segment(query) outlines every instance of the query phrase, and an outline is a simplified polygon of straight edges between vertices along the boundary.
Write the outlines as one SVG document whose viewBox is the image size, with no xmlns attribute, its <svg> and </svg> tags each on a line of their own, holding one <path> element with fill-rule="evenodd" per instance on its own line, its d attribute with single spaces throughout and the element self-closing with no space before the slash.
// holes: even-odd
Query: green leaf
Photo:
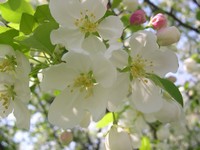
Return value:
<svg viewBox="0 0 200 150">
<path fill-rule="evenodd" d="M 162 78 L 161 78 L 158 76 L 154 74 L 151 74 L 149 77 L 154 83 L 162 88 L 167 92 L 168 92 L 168 94 L 182 106 L 183 106 L 183 99 L 181 94 L 179 90 L 176 86 L 175 84 L 170 81 L 166 79 Z"/>
<path fill-rule="evenodd" d="M 126 26 L 130 25 L 130 16 L 132 15 L 128 14 L 125 14 L 127 15 L 123 15 L 121 18 L 122 23 L 123 21 L 124 26 Z"/>
<path fill-rule="evenodd" d="M 32 33 L 33 30 L 35 25 L 36 25 L 36 22 L 34 16 L 31 15 L 26 13 L 23 13 L 22 16 L 20 24 L 20 31 L 24 33 L 24 34 L 28 34 Z"/>
<path fill-rule="evenodd" d="M 51 44 L 50 38 L 50 34 L 52 30 L 58 28 L 58 24 L 57 24 L 54 22 L 47 22 L 49 23 L 45 23 L 37 27 L 34 31 L 33 35 L 32 35 L 29 37 L 28 38 L 24 36 L 16 38 L 17 41 L 23 45 L 28 47 L 31 48 L 37 49 L 41 51 L 45 52 L 49 54 L 51 54 L 55 47 L 55 46 Z"/>
<path fill-rule="evenodd" d="M 0 9 L 2 17 L 7 21 L 10 22 L 16 23 L 20 23 L 21 17 L 23 12 L 24 13 L 32 14 L 34 13 L 34 9 L 32 7 L 30 3 L 29 3 L 25 0 L 8 0 L 7 2 L 0 5 Z"/>
<path fill-rule="evenodd" d="M 149 138 L 144 136 L 141 141 L 141 146 L 139 150 L 151 150 L 151 146 Z"/>
<path fill-rule="evenodd" d="M 17 45 L 13 42 L 13 38 L 17 36 L 18 36 L 19 32 L 16 30 L 11 28 L 0 26 L 0 44 L 7 44 L 12 46 L 14 47 Z"/>
<path fill-rule="evenodd" d="M 39 23 L 42 23 L 50 21 L 54 21 L 54 19 L 51 15 L 49 8 L 49 6 L 47 5 L 40 5 L 42 6 L 38 6 L 36 9 L 36 11 L 34 15 L 36 19 Z"/>
<path fill-rule="evenodd" d="M 97 124 L 97 127 L 100 128 L 102 128 L 106 126 L 110 123 L 114 121 L 113 117 L 113 113 L 111 112 L 107 113 Z"/>
</svg>

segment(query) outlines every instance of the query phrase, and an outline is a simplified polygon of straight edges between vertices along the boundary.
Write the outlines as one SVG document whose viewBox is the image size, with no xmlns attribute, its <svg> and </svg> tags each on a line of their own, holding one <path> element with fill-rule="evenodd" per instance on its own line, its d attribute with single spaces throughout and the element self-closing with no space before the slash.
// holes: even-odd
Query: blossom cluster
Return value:
<svg viewBox="0 0 200 150">
<path fill-rule="evenodd" d="M 28 60 L 22 53 L 18 51 L 14 51 L 13 48 L 8 45 L 2 45 L 1 43 L 0 48 L 0 117 L 2 118 L 6 117 L 11 113 L 13 113 L 17 121 L 17 126 L 20 128 L 29 129 L 30 121 L 30 114 L 27 107 L 29 99 L 30 99 L 29 78 L 30 66 Z"/>
<path fill-rule="evenodd" d="M 107 9 L 107 1 L 97 0 L 96 1 L 90 0 L 83 1 L 73 0 L 51 0 L 49 4 L 50 10 L 53 17 L 59 24 L 59 28 L 52 31 L 50 36 L 53 44 L 57 44 L 66 48 L 69 51 L 61 57 L 62 63 L 51 66 L 43 70 L 43 79 L 41 85 L 42 90 L 48 92 L 59 91 L 60 94 L 56 96 L 49 109 L 48 118 L 51 123 L 65 129 L 70 129 L 78 126 L 87 127 L 92 120 L 97 122 L 105 115 L 106 111 L 115 112 L 123 112 L 123 115 L 113 122 L 123 127 L 122 132 L 118 132 L 117 126 L 113 126 L 108 134 L 107 149 L 115 149 L 121 147 L 116 142 L 121 139 L 130 139 L 131 133 L 127 132 L 124 128 L 132 128 L 128 124 L 136 124 L 137 120 L 145 122 L 144 117 L 150 122 L 158 121 L 165 123 L 180 120 L 181 116 L 181 107 L 163 87 L 153 79 L 154 75 L 163 79 L 168 72 L 176 73 L 178 66 L 178 60 L 176 54 L 166 46 L 177 42 L 180 36 L 179 31 L 176 34 L 177 38 L 171 40 L 172 34 L 165 30 L 160 33 L 161 29 L 166 29 L 166 20 L 162 21 L 158 19 L 152 19 L 151 23 L 156 30 L 159 29 L 157 34 L 151 30 L 141 30 L 133 33 L 127 42 L 127 46 L 123 46 L 123 43 L 119 40 L 122 35 L 124 28 L 123 24 L 118 16 L 105 16 Z M 134 22 L 134 13 L 130 21 Z M 126 117 L 126 114 L 131 111 L 133 112 Z M 139 25 L 140 18 L 135 25 Z M 143 16 L 142 23 L 146 21 Z M 123 119 L 123 125 L 119 122 Z M 132 145 L 128 144 L 130 150 Z M 111 143 L 116 139 L 115 144 Z M 166 19 L 161 16 L 161 20 Z M 123 109 L 128 106 L 127 110 Z"/>
<path fill-rule="evenodd" d="M 87 128 L 91 122 L 99 122 L 108 112 L 113 114 L 113 120 L 106 136 L 105 145 L 106 149 L 117 150 L 138 148 L 140 145 L 139 140 L 142 136 L 142 131 L 147 125 L 157 121 L 161 123 L 170 123 L 182 120 L 182 104 L 181 100 L 177 100 L 177 92 L 174 84 L 166 79 L 166 74 L 170 72 L 175 73 L 179 67 L 176 53 L 167 47 L 179 41 L 180 35 L 179 31 L 175 26 L 167 27 L 167 18 L 162 14 L 158 14 L 151 18 L 148 25 L 143 25 L 147 22 L 145 10 L 137 10 L 139 3 L 135 0 L 125 0 L 122 2 L 126 11 L 133 12 L 129 19 L 130 23 L 125 27 L 120 16 L 108 11 L 109 7 L 107 0 L 50 0 L 49 5 L 50 12 L 58 27 L 51 30 L 49 37 L 52 45 L 55 45 L 55 51 L 63 50 L 67 53 L 58 52 L 61 56 L 60 61 L 51 64 L 46 63 L 44 69 L 42 69 L 42 79 L 39 85 L 43 92 L 55 93 L 55 97 L 48 110 L 48 119 L 50 123 L 68 131 L 64 132 L 60 138 L 61 142 L 68 144 L 73 138 L 72 133 L 68 130 L 77 127 Z M 16 118 L 18 127 L 29 129 L 29 125 L 30 115 L 27 107 L 30 96 L 29 82 L 30 64 L 24 54 L 7 45 L 0 45 L 0 117 L 6 117 L 12 112 Z M 35 39 L 38 36 L 34 35 L 35 37 L 24 42 L 29 42 L 38 43 Z M 140 26 L 136 32 L 131 30 L 133 26 Z M 173 92 L 170 92 L 169 87 L 175 88 Z M 124 141 L 125 147 L 118 141 Z M 125 33 L 127 29 L 131 29 L 128 34 Z"/>
</svg>

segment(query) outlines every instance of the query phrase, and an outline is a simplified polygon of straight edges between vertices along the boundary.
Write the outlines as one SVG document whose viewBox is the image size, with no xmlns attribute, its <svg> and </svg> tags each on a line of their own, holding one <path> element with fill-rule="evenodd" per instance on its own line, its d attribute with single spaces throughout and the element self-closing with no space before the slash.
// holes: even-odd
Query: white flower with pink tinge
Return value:
<svg viewBox="0 0 200 150">
<path fill-rule="evenodd" d="M 68 52 L 68 53 L 64 55 L 62 60 L 67 63 L 63 63 L 49 67 L 43 71 L 44 76 L 43 80 L 41 84 L 42 89 L 46 91 L 51 90 L 60 90 L 61 92 L 55 99 L 51 105 L 49 111 L 48 118 L 51 123 L 65 129 L 72 128 L 76 126 L 83 126 L 82 123 L 87 118 L 89 123 L 88 116 L 91 116 L 94 121 L 97 121 L 105 114 L 108 101 L 109 89 L 112 86 L 116 79 L 116 70 L 110 61 L 107 59 L 100 53 L 92 55 L 72 52 Z"/>
<path fill-rule="evenodd" d="M 78 0 L 51 0 L 49 5 L 51 14 L 60 25 L 60 26 L 57 30 L 53 30 L 51 33 L 51 40 L 53 44 L 60 44 L 64 45 L 67 49 L 77 51 L 81 51 L 82 43 L 84 41 L 85 37 L 92 34 L 96 35 L 97 32 L 101 39 L 106 40 L 116 39 L 120 38 L 121 35 L 123 31 L 123 23 L 121 22 L 119 17 L 115 16 L 109 16 L 105 18 L 103 18 L 107 10 L 107 6 L 104 4 L 108 1 L 96 0 L 86 0 L 82 1 Z"/>
</svg>

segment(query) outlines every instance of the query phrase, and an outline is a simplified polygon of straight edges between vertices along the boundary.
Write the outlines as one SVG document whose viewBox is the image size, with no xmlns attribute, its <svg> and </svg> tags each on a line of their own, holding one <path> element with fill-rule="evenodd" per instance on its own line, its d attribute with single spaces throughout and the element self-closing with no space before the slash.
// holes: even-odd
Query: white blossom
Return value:
<svg viewBox="0 0 200 150">
<path fill-rule="evenodd" d="M 59 90 L 62 92 L 55 99 L 51 105 L 49 111 L 48 118 L 51 123 L 63 128 L 72 128 L 78 125 L 84 124 L 85 117 L 88 118 L 88 113 L 91 115 L 93 120 L 96 121 L 100 119 L 105 113 L 108 101 L 109 88 L 112 86 L 116 79 L 116 71 L 115 69 L 108 59 L 107 59 L 100 53 L 93 55 L 84 54 L 80 53 L 68 52 L 63 56 L 62 60 L 67 63 L 63 63 L 56 65 L 52 66 L 43 71 L 44 77 L 41 86 L 43 90 Z"/>
<path fill-rule="evenodd" d="M 108 1 L 96 0 L 86 0 L 82 1 L 76 0 L 51 0 L 49 5 L 50 7 L 51 14 L 60 25 L 60 26 L 57 30 L 53 30 L 51 34 L 51 40 L 53 44 L 61 44 L 63 45 L 70 50 L 72 50 L 79 51 L 85 38 L 85 36 L 97 33 L 105 40 L 117 39 L 121 36 L 123 28 L 123 25 L 118 16 L 109 16 L 103 19 L 102 18 L 106 12 L 107 9 L 105 3 Z"/>
<path fill-rule="evenodd" d="M 5 45 L 0 45 L 0 111 L 0 117 L 7 117 L 9 114 L 13 112 L 17 122 L 16 122 L 18 127 L 27 129 L 29 128 L 30 120 L 30 114 L 27 107 L 30 97 L 29 80 L 28 75 L 30 71 L 30 66 L 28 61 L 24 55 L 20 52 L 18 51 L 14 51 L 11 46 Z"/>
</svg>

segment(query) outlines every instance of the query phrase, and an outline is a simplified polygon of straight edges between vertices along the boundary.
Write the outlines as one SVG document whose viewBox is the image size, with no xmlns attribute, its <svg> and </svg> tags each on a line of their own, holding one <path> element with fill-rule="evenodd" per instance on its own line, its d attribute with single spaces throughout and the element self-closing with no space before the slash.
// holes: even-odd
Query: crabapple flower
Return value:
<svg viewBox="0 0 200 150">
<path fill-rule="evenodd" d="M 156 37 L 152 32 L 148 31 L 138 31 L 132 35 L 129 43 L 130 45 L 130 51 L 129 55 L 122 51 L 116 51 L 113 53 L 120 53 L 120 55 L 113 55 L 113 57 L 118 56 L 115 58 L 111 58 L 116 66 L 122 70 L 126 68 L 133 80 L 128 80 L 130 81 L 123 84 L 130 84 L 132 91 L 132 101 L 135 108 L 140 111 L 144 113 L 150 113 L 158 111 L 162 107 L 163 103 L 161 91 L 160 87 L 156 85 L 148 78 L 148 74 L 155 74 L 163 78 L 165 74 L 169 72 L 176 72 L 178 68 L 178 60 L 175 54 L 171 51 L 167 49 L 163 48 L 159 48 L 156 42 L 157 41 Z"/>
<path fill-rule="evenodd" d="M 174 26 L 169 27 L 163 28 L 158 31 L 156 35 L 157 35 L 157 41 L 160 46 L 167 46 L 175 43 L 179 41 L 181 35 L 179 30 Z"/>
<path fill-rule="evenodd" d="M 92 55 L 85 54 L 81 53 L 69 52 L 63 56 L 62 60 L 67 63 L 63 63 L 56 65 L 52 66 L 43 71 L 44 78 L 41 84 L 42 89 L 47 91 L 50 90 L 59 90 L 62 92 L 55 99 L 51 105 L 49 111 L 48 118 L 51 123 L 65 129 L 72 128 L 76 126 L 81 126 L 81 124 L 89 113 L 94 121 L 99 120 L 105 113 L 108 101 L 108 95 L 109 93 L 108 88 L 112 86 L 116 79 L 116 70 L 113 66 L 111 62 L 107 59 L 100 53 Z"/>
<path fill-rule="evenodd" d="M 0 47 L 0 72 L 2 72 L 10 74 L 14 76 L 19 76 L 23 78 L 25 79 L 23 80 L 29 80 L 28 77 L 28 75 L 30 71 L 30 65 L 28 61 L 24 55 L 20 52 L 18 51 L 14 51 L 12 47 L 8 45 L 5 45 L 1 44 Z"/>
<path fill-rule="evenodd" d="M 167 25 L 167 20 L 166 16 L 161 13 L 158 14 L 151 18 L 150 23 L 151 26 L 156 30 L 160 30 L 161 28 L 165 28 Z"/>
<path fill-rule="evenodd" d="M 140 25 L 146 22 L 146 12 L 145 14 L 144 10 L 140 9 L 141 10 L 137 10 L 131 15 L 130 20 L 130 24 L 133 25 Z"/>
<path fill-rule="evenodd" d="M 138 8 L 139 5 L 138 0 L 123 0 L 123 4 L 124 4 L 126 10 L 133 12 L 134 11 Z"/>
<path fill-rule="evenodd" d="M 72 50 L 79 51 L 86 36 L 98 33 L 102 39 L 107 40 L 116 39 L 120 37 L 122 33 L 123 29 L 123 25 L 118 16 L 109 16 L 104 19 L 102 19 L 102 18 L 106 12 L 107 8 L 106 9 L 105 2 L 107 1 L 97 0 L 86 0 L 82 1 L 76 0 L 51 0 L 49 5 L 51 14 L 60 25 L 60 26 L 57 30 L 53 30 L 50 35 L 52 43 L 55 44 L 61 44 L 63 45 L 70 50 Z"/>
<path fill-rule="evenodd" d="M 29 80 L 28 75 L 30 71 L 30 66 L 28 61 L 23 54 L 17 51 L 14 51 L 11 46 L 5 45 L 0 45 L 0 109 L 0 117 L 7 117 L 12 111 L 16 119 L 16 123 L 18 127 L 27 129 L 29 128 L 30 120 L 30 114 L 27 108 L 27 105 L 30 98 Z"/>
</svg>

